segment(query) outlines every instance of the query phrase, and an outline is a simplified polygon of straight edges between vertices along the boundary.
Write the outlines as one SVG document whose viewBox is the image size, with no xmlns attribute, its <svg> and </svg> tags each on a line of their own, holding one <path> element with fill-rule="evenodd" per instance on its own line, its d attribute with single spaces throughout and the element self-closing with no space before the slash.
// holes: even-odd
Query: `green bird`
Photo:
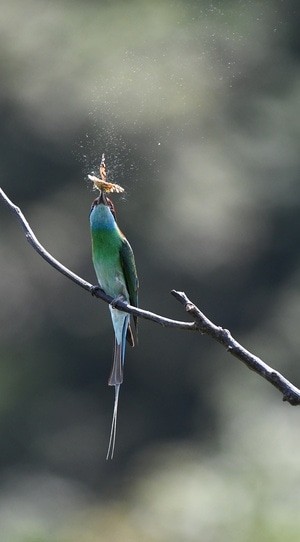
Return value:
<svg viewBox="0 0 300 542">
<path fill-rule="evenodd" d="M 92 243 L 92 259 L 99 284 L 106 294 L 116 300 L 120 299 L 134 306 L 138 306 L 138 279 L 133 251 L 128 241 L 117 225 L 114 207 L 110 199 L 106 196 L 105 191 L 100 189 L 98 183 L 99 195 L 93 202 L 90 214 L 90 224 Z M 123 381 L 123 374 L 126 338 L 132 347 L 135 343 L 130 324 L 130 315 L 115 308 L 113 302 L 109 307 L 115 335 L 114 346 L 113 365 L 108 384 L 115 387 L 115 396 L 111 430 L 106 459 L 113 458 L 115 445 L 119 394 L 120 386 Z M 137 317 L 134 317 L 135 329 L 137 325 Z M 103 181 L 103 185 L 108 184 Z"/>
</svg>

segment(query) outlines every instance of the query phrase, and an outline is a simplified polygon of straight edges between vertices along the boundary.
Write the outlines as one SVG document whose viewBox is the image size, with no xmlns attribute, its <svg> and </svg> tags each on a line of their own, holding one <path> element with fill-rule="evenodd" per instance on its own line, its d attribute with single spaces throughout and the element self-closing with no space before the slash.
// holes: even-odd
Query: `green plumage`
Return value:
<svg viewBox="0 0 300 542">
<path fill-rule="evenodd" d="M 138 301 L 138 280 L 133 252 L 129 243 L 117 225 L 113 205 L 102 191 L 94 202 L 90 216 L 90 220 L 92 243 L 92 254 L 93 262 L 98 281 L 103 290 L 114 299 L 119 298 L 137 307 Z M 115 402 L 111 432 L 107 457 L 113 457 L 116 433 L 116 427 L 119 389 L 123 379 L 123 372 L 126 337 L 133 347 L 134 341 L 129 323 L 130 315 L 109 305 L 115 336 L 115 342 L 113 366 L 109 381 L 109 385 L 115 386 Z M 134 317 L 135 325 L 138 318 Z"/>
</svg>

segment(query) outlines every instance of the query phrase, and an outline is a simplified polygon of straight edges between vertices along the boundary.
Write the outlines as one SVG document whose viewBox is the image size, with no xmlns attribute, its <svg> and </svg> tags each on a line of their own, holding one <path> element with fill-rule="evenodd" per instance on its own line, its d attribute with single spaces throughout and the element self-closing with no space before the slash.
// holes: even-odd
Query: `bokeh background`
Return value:
<svg viewBox="0 0 300 542">
<path fill-rule="evenodd" d="M 189 318 L 170 294 L 171 288 L 182 290 L 216 323 L 228 328 L 242 344 L 300 386 L 299 354 L 300 340 L 300 183 L 300 137 L 299 5 L 297 0 L 231 1 L 180 0 L 152 1 L 7 0 L 1 3 L 0 28 L 1 185 L 11 199 L 21 207 L 41 243 L 66 266 L 92 283 L 96 282 L 91 259 L 88 214 L 94 195 L 86 175 L 97 171 L 102 152 L 106 153 L 110 179 L 125 186 L 127 195 L 114 197 L 119 221 L 134 249 L 139 273 L 141 307 L 180 320 Z M 105 461 L 113 404 L 113 389 L 106 386 L 112 359 L 113 334 L 107 306 L 86 293 L 46 264 L 29 246 L 15 217 L 0 203 L 0 233 L 0 540 L 4 542 L 155 542 L 234 541 L 298 542 L 300 529 L 300 411 L 281 401 L 280 394 L 207 337 L 163 328 L 150 322 L 140 321 L 138 349 L 127 349 L 125 381 L 121 390 L 115 460 Z"/>
</svg>

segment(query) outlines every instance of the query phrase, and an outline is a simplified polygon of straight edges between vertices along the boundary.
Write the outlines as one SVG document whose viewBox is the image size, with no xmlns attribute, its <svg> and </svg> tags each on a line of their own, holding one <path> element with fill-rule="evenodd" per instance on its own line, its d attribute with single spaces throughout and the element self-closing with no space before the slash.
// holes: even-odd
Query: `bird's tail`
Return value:
<svg viewBox="0 0 300 542">
<path fill-rule="evenodd" d="M 115 387 L 115 396 L 113 414 L 108 449 L 106 459 L 113 459 L 116 437 L 118 407 L 118 405 L 120 386 L 123 381 L 123 370 L 125 353 L 126 337 L 128 325 L 129 318 L 127 316 L 123 321 L 123 326 L 122 333 L 121 344 L 118 343 L 116 336 L 115 335 L 114 354 L 113 365 L 111 373 L 109 379 L 108 384 Z"/>
<path fill-rule="evenodd" d="M 113 364 L 110 376 L 108 382 L 108 386 L 114 386 L 122 384 L 123 380 L 123 367 L 124 359 L 125 341 L 122 337 L 122 343 L 119 345 L 115 336 Z"/>
<path fill-rule="evenodd" d="M 110 436 L 109 441 L 108 449 L 106 457 L 106 460 L 111 459 L 113 459 L 115 445 L 116 437 L 117 420 L 118 406 L 118 400 L 119 396 L 120 384 L 116 385 L 115 386 L 115 397 L 113 413 Z"/>
</svg>

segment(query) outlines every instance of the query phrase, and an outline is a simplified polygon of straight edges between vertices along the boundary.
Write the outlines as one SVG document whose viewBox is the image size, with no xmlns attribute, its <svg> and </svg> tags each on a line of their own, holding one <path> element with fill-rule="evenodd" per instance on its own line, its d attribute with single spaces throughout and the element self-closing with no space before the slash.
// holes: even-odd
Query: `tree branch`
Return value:
<svg viewBox="0 0 300 542">
<path fill-rule="evenodd" d="M 6 203 L 9 208 L 17 217 L 25 234 L 27 240 L 37 253 L 53 267 L 79 286 L 88 291 L 94 296 L 101 299 L 105 302 L 109 304 L 113 301 L 113 298 L 109 296 L 98 286 L 93 285 L 80 277 L 71 271 L 52 256 L 41 244 L 36 237 L 19 207 L 12 202 L 0 187 L 0 198 Z M 182 322 L 170 319 L 156 314 L 130 305 L 118 299 L 115 303 L 115 307 L 122 311 L 136 315 L 139 317 L 153 321 L 165 327 L 172 327 L 187 330 L 197 331 L 197 326 L 192 322 Z"/>
<path fill-rule="evenodd" d="M 234 339 L 229 331 L 216 325 L 207 318 L 188 298 L 185 293 L 172 290 L 171 293 L 185 308 L 186 312 L 192 317 L 193 322 L 187 322 L 179 321 L 164 317 L 151 312 L 130 305 L 119 300 L 115 302 L 115 307 L 120 310 L 157 323 L 165 327 L 191 331 L 196 331 L 210 336 L 215 340 L 226 348 L 228 352 L 243 362 L 246 366 L 271 383 L 277 389 L 283 394 L 283 400 L 288 402 L 292 405 L 300 405 L 300 390 L 280 374 L 280 373 L 269 366 L 256 356 L 252 354 L 242 346 Z M 27 240 L 36 251 L 54 268 L 78 285 L 91 293 L 98 298 L 109 304 L 114 300 L 104 292 L 99 286 L 95 286 L 86 281 L 71 271 L 55 259 L 39 242 L 34 234 L 21 210 L 8 198 L 4 191 L 0 187 L 0 197 L 17 217 L 23 229 Z"/>
<path fill-rule="evenodd" d="M 283 400 L 295 406 L 300 404 L 300 390 L 292 384 L 278 372 L 264 362 L 259 358 L 248 351 L 236 341 L 228 330 L 216 325 L 207 318 L 187 297 L 184 292 L 179 292 L 172 289 L 171 293 L 180 303 L 184 305 L 185 309 L 192 317 L 199 332 L 210 336 L 226 348 L 228 352 L 243 362 L 249 368 L 268 381 L 283 394 Z"/>
</svg>

